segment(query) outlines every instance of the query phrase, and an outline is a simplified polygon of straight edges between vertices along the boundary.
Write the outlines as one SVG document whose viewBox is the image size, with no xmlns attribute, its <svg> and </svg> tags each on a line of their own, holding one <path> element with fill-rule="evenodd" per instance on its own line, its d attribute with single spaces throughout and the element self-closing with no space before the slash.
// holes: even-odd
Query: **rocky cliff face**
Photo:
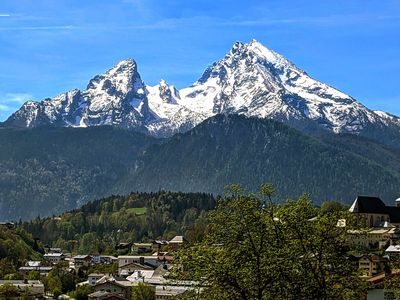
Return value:
<svg viewBox="0 0 400 300">
<path fill-rule="evenodd" d="M 315 80 L 284 57 L 254 40 L 247 44 L 237 42 L 224 58 L 208 67 L 200 79 L 191 86 L 180 90 L 162 80 L 158 85 L 152 87 L 144 84 L 138 72 L 136 62 L 130 59 L 122 61 L 104 74 L 95 76 L 89 83 L 85 91 L 73 90 L 51 99 L 46 99 L 40 102 L 28 101 L 5 122 L 4 126 L 27 127 L 35 127 L 48 124 L 59 126 L 81 127 L 107 125 L 144 130 L 154 136 L 161 137 L 170 136 L 177 132 L 187 131 L 206 119 L 217 114 L 243 114 L 250 117 L 271 118 L 287 123 L 298 128 L 310 127 L 329 130 L 338 133 L 350 133 L 368 135 L 374 138 L 382 136 L 392 144 L 400 140 L 400 118 L 383 112 L 370 110 L 351 97 L 328 85 Z"/>
</svg>

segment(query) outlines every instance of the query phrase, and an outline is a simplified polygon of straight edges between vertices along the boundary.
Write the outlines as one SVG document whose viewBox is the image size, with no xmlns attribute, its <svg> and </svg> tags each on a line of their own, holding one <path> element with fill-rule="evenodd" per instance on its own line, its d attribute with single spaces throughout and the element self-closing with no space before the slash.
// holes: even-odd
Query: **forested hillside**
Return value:
<svg viewBox="0 0 400 300">
<path fill-rule="evenodd" d="M 238 183 L 256 191 L 262 182 L 272 182 L 279 191 L 278 198 L 282 200 L 299 196 L 304 192 L 310 193 L 314 201 L 337 200 L 349 204 L 358 194 L 377 195 L 388 201 L 395 199 L 400 192 L 400 157 L 399 152 L 364 138 L 348 135 L 344 136 L 328 134 L 317 137 L 308 136 L 281 123 L 271 120 L 250 118 L 234 115 L 219 115 L 206 121 L 187 133 L 176 135 L 162 144 L 151 146 L 140 159 L 140 167 L 134 175 L 129 174 L 126 179 L 125 190 L 129 191 L 129 187 L 134 186 L 140 190 L 150 191 L 160 188 L 167 190 L 192 191 L 202 191 L 221 193 L 225 184 Z"/>
<path fill-rule="evenodd" d="M 168 139 L 157 139 L 135 132 L 111 127 L 65 128 L 44 127 L 33 129 L 0 129 L 0 219 L 19 220 L 53 215 L 77 208 L 91 200 L 112 195 L 127 195 L 134 191 L 154 192 L 161 190 L 221 194 L 225 185 L 239 183 L 256 191 L 262 182 L 272 182 L 280 192 L 277 199 L 295 198 L 304 192 L 309 192 L 315 201 L 336 200 L 349 204 L 358 194 L 381 196 L 388 204 L 400 195 L 400 151 L 356 135 L 336 135 L 326 131 L 310 136 L 276 121 L 233 115 L 219 115 L 207 120 L 188 132 L 176 135 Z"/>
<path fill-rule="evenodd" d="M 0 220 L 5 219 L 17 220 L 21 218 L 25 219 L 61 213 L 67 210 L 76 208 L 90 200 L 111 195 L 116 182 L 134 168 L 136 156 L 147 146 L 159 140 L 138 133 L 110 127 L 98 127 L 81 129 L 77 128 L 58 128 L 44 127 L 30 130 L 0 129 Z"/>
<path fill-rule="evenodd" d="M 37 218 L 31 221 L 23 223 L 23 227 L 46 244 L 60 247 L 66 250 L 79 253 L 88 253 L 92 251 L 98 251 L 102 253 L 114 253 L 116 244 L 120 242 L 150 241 L 157 238 L 171 238 L 177 234 L 184 235 L 189 239 L 195 240 L 198 234 L 203 232 L 207 211 L 214 208 L 216 204 L 216 200 L 211 194 L 189 193 L 156 192 L 158 193 L 133 193 L 127 196 L 114 196 L 88 203 L 79 209 L 63 214 L 59 217 L 45 218 Z"/>
<path fill-rule="evenodd" d="M 3 226 L 0 226 L 0 279 L 6 277 L 9 279 L 18 279 L 18 268 L 23 265 L 28 260 L 40 260 L 43 250 L 36 240 L 33 239 L 31 235 L 21 228 L 13 229 L 9 229 Z"/>
</svg>

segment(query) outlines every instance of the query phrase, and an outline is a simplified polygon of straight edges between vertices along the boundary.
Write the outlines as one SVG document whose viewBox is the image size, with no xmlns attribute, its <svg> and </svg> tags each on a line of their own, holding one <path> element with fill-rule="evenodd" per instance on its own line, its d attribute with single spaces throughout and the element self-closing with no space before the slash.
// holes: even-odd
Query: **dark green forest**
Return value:
<svg viewBox="0 0 400 300">
<path fill-rule="evenodd" d="M 15 278 L 13 274 L 18 274 L 18 268 L 23 265 L 29 260 L 41 260 L 43 249 L 39 243 L 27 232 L 21 228 L 13 229 L 9 229 L 3 226 L 0 226 L 0 279 L 18 279 L 20 278 Z"/>
<path fill-rule="evenodd" d="M 281 123 L 272 120 L 249 118 L 236 115 L 224 116 L 220 115 L 206 121 L 187 133 L 176 135 L 162 145 L 152 145 L 141 158 L 141 166 L 134 176 L 126 177 L 126 190 L 134 185 L 140 190 L 150 191 L 159 188 L 170 190 L 190 191 L 195 190 L 212 192 L 216 194 L 222 193 L 225 185 L 232 183 L 239 183 L 255 192 L 262 182 L 272 182 L 280 192 L 278 197 L 281 201 L 299 196 L 305 191 L 309 191 L 317 203 L 327 200 L 336 200 L 349 204 L 358 194 L 377 195 L 390 202 L 400 194 L 400 152 L 367 139 L 351 135 L 322 134 L 317 137 L 308 136 Z"/>
<path fill-rule="evenodd" d="M 335 135 L 328 132 L 319 132 L 312 137 L 276 121 L 234 115 L 224 116 L 220 115 L 209 119 L 186 133 L 176 135 L 168 139 L 156 139 L 140 133 L 111 127 L 71 128 L 59 128 L 45 127 L 33 129 L 0 129 L 0 220 L 23 220 L 54 215 L 76 208 L 92 200 L 113 195 L 126 195 L 134 191 L 154 192 L 160 190 L 222 194 L 224 186 L 231 183 L 239 183 L 254 191 L 263 182 L 272 182 L 279 190 L 278 201 L 297 197 L 304 191 L 310 192 L 317 201 L 334 200 L 349 203 L 359 194 L 379 196 L 389 204 L 400 195 L 400 151 L 371 140 L 353 135 Z"/>
<path fill-rule="evenodd" d="M 210 194 L 198 193 L 176 193 L 160 191 L 156 193 L 132 193 L 127 196 L 113 196 L 88 203 L 79 209 L 65 213 L 58 217 L 38 218 L 22 224 L 25 230 L 31 233 L 35 237 L 40 239 L 42 243 L 51 246 L 60 247 L 70 252 L 85 254 L 96 251 L 109 254 L 117 254 L 114 247 L 120 242 L 152 241 L 157 238 L 170 239 L 176 235 L 185 235 L 188 240 L 196 240 L 204 230 L 207 212 L 215 207 L 217 199 Z"/>
<path fill-rule="evenodd" d="M 21 130 L 15 129 L 0 129 L 0 219 L 10 219 L 15 220 L 33 218 L 39 215 L 46 216 L 59 213 L 76 208 L 92 200 L 113 194 L 113 189 L 120 178 L 131 172 L 134 167 L 136 157 L 143 149 L 157 140 L 139 133 L 110 127 L 76 128 L 58 128 L 44 127 L 42 128 Z"/>
</svg>

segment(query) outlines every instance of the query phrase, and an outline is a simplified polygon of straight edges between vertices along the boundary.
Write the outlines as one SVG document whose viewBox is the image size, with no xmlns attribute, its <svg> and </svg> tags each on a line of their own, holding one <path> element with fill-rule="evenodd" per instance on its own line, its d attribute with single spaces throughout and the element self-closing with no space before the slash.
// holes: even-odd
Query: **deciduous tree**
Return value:
<svg viewBox="0 0 400 300">
<path fill-rule="evenodd" d="M 322 212 L 313 206 L 308 196 L 304 195 L 296 200 L 290 200 L 280 206 L 271 202 L 275 191 L 271 185 L 262 185 L 260 194 L 246 194 L 240 186 L 233 186 L 231 193 L 219 202 L 216 209 L 209 214 L 209 225 L 203 240 L 193 244 L 181 251 L 178 258 L 183 270 L 178 271 L 179 278 L 194 280 L 202 287 L 202 299 L 294 299 L 358 299 L 362 285 L 357 273 L 357 266 L 353 265 L 346 257 L 345 241 L 347 228 L 337 226 L 338 219 L 351 217 L 344 211 Z"/>
</svg>

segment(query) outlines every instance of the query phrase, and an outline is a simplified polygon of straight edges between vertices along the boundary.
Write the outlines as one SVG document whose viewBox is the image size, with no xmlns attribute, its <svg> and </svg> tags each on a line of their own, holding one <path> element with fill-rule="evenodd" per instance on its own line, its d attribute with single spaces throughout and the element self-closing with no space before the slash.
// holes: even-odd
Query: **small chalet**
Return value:
<svg viewBox="0 0 400 300">
<path fill-rule="evenodd" d="M 41 261 L 28 261 L 25 265 L 25 266 L 20 267 L 19 270 L 25 278 L 27 278 L 30 272 L 33 271 L 38 271 L 41 277 L 42 276 L 47 276 L 48 274 L 52 269 L 52 267 L 48 266 L 44 266 Z"/>
<path fill-rule="evenodd" d="M 102 279 L 97 282 L 94 288 L 94 291 L 97 292 L 108 293 L 119 297 L 125 299 L 131 299 L 131 295 L 133 283 L 129 281 L 124 278 L 118 277 L 110 277 L 112 278 L 107 278 L 104 280 Z M 95 295 L 91 294 L 93 295 L 89 295 L 89 299 L 100 299 L 95 297 L 96 293 Z"/>
<path fill-rule="evenodd" d="M 381 273 L 385 271 L 385 265 L 386 259 L 377 255 L 373 254 L 363 254 L 355 257 L 358 260 L 359 270 L 361 270 L 363 276 L 370 277 L 379 273 Z"/>
<path fill-rule="evenodd" d="M 155 268 L 155 267 L 145 264 L 146 263 L 142 264 L 133 262 L 128 264 L 127 264 L 120 267 L 119 270 L 119 275 L 122 276 L 128 276 L 139 270 L 143 271 L 148 270 L 154 270 Z"/>
<path fill-rule="evenodd" d="M 153 270 L 157 268 L 160 264 L 161 265 L 165 264 L 165 261 L 161 261 L 158 256 L 119 256 L 118 259 L 118 274 L 121 275 L 122 273 L 126 275 L 127 268 L 129 274 L 129 269 L 133 270 L 133 268 L 131 268 L 135 266 L 130 264 L 136 264 L 136 266 L 145 266 L 149 267 Z"/>
<path fill-rule="evenodd" d="M 56 252 L 52 252 L 44 254 L 44 259 L 52 263 L 52 264 L 56 264 L 65 259 L 65 255 L 62 253 Z"/>
<path fill-rule="evenodd" d="M 72 258 L 73 264 L 74 269 L 78 269 L 84 267 L 88 267 L 91 265 L 92 261 L 92 257 L 89 255 L 77 255 Z"/>
<path fill-rule="evenodd" d="M 146 253 L 152 253 L 153 251 L 153 243 L 133 243 L 132 249 L 132 252 L 135 252 L 139 254 Z"/>
<path fill-rule="evenodd" d="M 88 284 L 91 286 L 95 286 L 98 280 L 99 280 L 105 276 L 105 274 L 97 273 L 92 273 L 88 275 Z"/>
</svg>

